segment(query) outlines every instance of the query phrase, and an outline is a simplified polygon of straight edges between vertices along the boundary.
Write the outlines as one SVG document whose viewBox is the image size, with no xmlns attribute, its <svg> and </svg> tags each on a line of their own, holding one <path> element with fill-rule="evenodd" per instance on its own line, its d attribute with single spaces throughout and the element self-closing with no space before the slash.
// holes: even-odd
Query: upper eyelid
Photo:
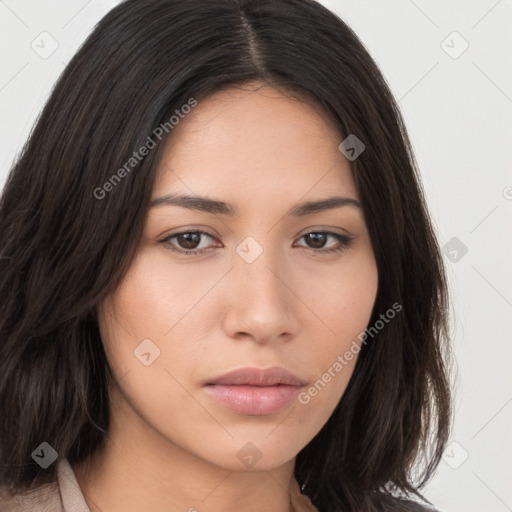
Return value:
<svg viewBox="0 0 512 512">
<path fill-rule="evenodd" d="M 190 230 L 186 230 L 175 233 L 172 234 L 164 237 L 163 240 L 165 241 L 176 237 L 185 234 L 191 233 L 195 233 L 208 236 L 209 237 L 213 239 L 218 240 L 217 237 L 205 231 L 192 229 Z"/>
</svg>

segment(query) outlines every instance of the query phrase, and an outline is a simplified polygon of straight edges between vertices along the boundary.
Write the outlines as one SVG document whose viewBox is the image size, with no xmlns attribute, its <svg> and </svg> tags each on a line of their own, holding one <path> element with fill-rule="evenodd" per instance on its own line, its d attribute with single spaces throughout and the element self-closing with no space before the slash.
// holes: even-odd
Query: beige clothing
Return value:
<svg viewBox="0 0 512 512">
<path fill-rule="evenodd" d="M 62 459 L 57 462 L 57 481 L 48 484 L 44 484 L 19 494 L 11 495 L 5 487 L 0 486 L 0 512 L 90 512 L 79 486 L 72 468 L 67 459 Z M 296 512 L 319 512 L 305 495 L 301 495 L 297 481 L 293 503 Z"/>
<path fill-rule="evenodd" d="M 67 459 L 62 459 L 57 462 L 57 481 L 51 483 L 43 484 L 19 494 L 11 495 L 5 487 L 0 487 L 0 512 L 90 512 L 78 484 L 73 471 Z"/>
</svg>

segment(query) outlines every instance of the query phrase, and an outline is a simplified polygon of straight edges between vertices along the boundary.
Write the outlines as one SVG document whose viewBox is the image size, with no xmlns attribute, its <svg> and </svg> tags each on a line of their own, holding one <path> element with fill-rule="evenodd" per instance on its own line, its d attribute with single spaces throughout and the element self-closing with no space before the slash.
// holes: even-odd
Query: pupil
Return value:
<svg viewBox="0 0 512 512">
<path fill-rule="evenodd" d="M 325 235 L 321 233 L 311 233 L 308 236 L 313 242 L 312 248 L 322 248 L 325 243 Z"/>
<path fill-rule="evenodd" d="M 202 236 L 198 233 L 186 233 L 180 235 L 180 244 L 183 248 L 188 249 L 195 249 L 198 244 L 200 240 L 200 236 Z M 184 243 L 181 242 L 184 241 Z"/>
</svg>

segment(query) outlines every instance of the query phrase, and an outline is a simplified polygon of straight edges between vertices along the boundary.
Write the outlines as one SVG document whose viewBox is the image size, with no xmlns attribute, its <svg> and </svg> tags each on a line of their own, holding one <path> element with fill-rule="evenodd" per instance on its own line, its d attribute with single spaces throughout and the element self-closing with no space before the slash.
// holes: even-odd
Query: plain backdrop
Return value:
<svg viewBox="0 0 512 512">
<path fill-rule="evenodd" d="M 425 490 L 425 495 L 440 509 L 447 512 L 512 512 L 512 379 L 511 375 L 512 251 L 511 223 L 512 203 L 512 29 L 512 0 L 451 1 L 403 0 L 323 0 L 324 5 L 333 10 L 354 29 L 380 67 L 401 107 L 414 146 L 431 212 L 446 259 L 454 310 L 453 325 L 457 371 L 455 376 L 456 414 L 452 440 L 436 475 Z M 46 0 L 42 2 L 23 0 L 0 0 L 0 37 L 2 48 L 0 71 L 0 188 L 4 183 L 12 162 L 26 139 L 56 79 L 93 27 L 117 2 L 113 0 Z"/>
</svg>

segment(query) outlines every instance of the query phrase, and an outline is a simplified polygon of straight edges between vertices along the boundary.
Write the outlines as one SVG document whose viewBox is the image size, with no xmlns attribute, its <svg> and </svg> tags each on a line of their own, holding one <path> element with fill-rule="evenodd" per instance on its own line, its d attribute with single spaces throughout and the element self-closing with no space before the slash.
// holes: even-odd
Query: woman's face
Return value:
<svg viewBox="0 0 512 512">
<path fill-rule="evenodd" d="M 241 469 L 256 464 L 258 469 L 273 468 L 292 459 L 324 426 L 345 391 L 357 359 L 358 336 L 368 325 L 377 290 L 378 278 L 373 251 L 347 159 L 338 149 L 342 137 L 319 110 L 265 87 L 256 91 L 235 89 L 220 92 L 198 103 L 173 129 L 160 164 L 152 198 L 189 196 L 188 207 L 160 200 L 148 211 L 143 238 L 136 256 L 120 287 L 98 307 L 100 327 L 106 353 L 120 387 L 110 391 L 118 429 L 139 434 L 137 442 L 157 447 L 160 453 L 177 449 L 224 468 Z M 280 366 L 299 378 L 301 386 L 206 386 L 229 371 L 248 367 L 263 369 Z M 336 197 L 350 199 L 318 208 L 300 206 Z M 202 203 L 201 198 L 224 203 L 230 207 Z"/>
</svg>

